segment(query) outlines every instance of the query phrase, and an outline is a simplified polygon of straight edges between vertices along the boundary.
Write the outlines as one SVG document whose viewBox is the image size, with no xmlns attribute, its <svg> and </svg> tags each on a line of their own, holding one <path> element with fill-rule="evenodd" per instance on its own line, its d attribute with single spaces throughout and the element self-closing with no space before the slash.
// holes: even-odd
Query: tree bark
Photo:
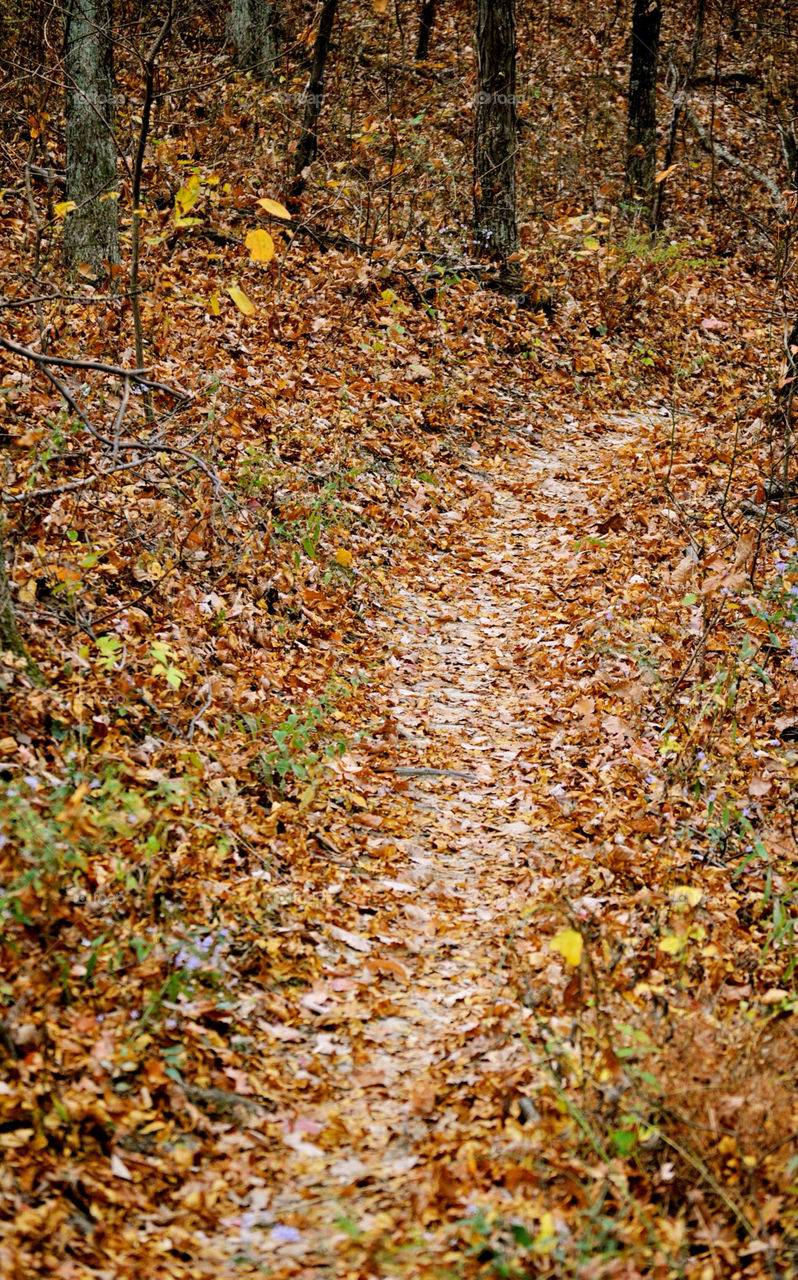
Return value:
<svg viewBox="0 0 798 1280">
<path fill-rule="evenodd" d="M 0 651 L 13 653 L 16 657 L 27 657 L 24 645 L 17 626 L 10 590 L 5 550 L 3 520 L 0 515 Z"/>
<path fill-rule="evenodd" d="M 68 0 L 65 25 L 66 143 L 67 199 L 75 202 L 76 208 L 67 215 L 64 231 L 64 258 L 67 266 L 74 269 L 85 262 L 98 277 L 107 272 L 106 263 L 119 263 L 117 155 L 114 134 L 114 93 L 111 0 Z"/>
<path fill-rule="evenodd" d="M 516 216 L 516 164 L 517 130 L 515 97 L 516 79 L 516 0 L 477 0 L 476 43 L 478 72 L 474 140 L 474 237 L 476 253 L 499 261 L 503 278 L 518 277 L 517 268 L 508 265 L 508 260 L 517 253 L 518 243 Z"/>
<path fill-rule="evenodd" d="M 421 8 L 417 46 L 415 56 L 415 61 L 424 61 L 428 58 L 429 40 L 435 17 L 437 0 L 425 0 Z"/>
<path fill-rule="evenodd" d="M 696 0 L 695 24 L 689 63 L 681 83 L 677 85 L 673 97 L 673 105 L 670 124 L 668 128 L 663 163 L 663 171 L 668 171 L 671 167 L 675 153 L 679 125 L 682 113 L 686 109 L 698 60 L 703 34 L 706 0 Z M 656 187 L 650 215 L 650 223 L 653 230 L 661 229 L 663 208 L 666 190 L 666 182 L 664 178 Z M 671 65 L 675 76 L 675 65 Z M 714 157 L 714 148 L 711 153 Z"/>
<path fill-rule="evenodd" d="M 297 201 L 303 192 L 306 180 L 306 171 L 316 156 L 318 149 L 318 122 L 323 100 L 325 68 L 338 4 L 338 0 L 324 0 L 314 47 L 313 57 L 303 112 L 302 131 L 295 153 L 294 164 L 294 179 L 290 193 L 291 201 Z"/>
<path fill-rule="evenodd" d="M 251 71 L 260 76 L 269 76 L 276 66 L 279 49 L 279 26 L 276 6 L 266 0 L 232 0 L 227 22 L 227 39 L 235 48 L 235 66 L 244 71 Z"/>
<path fill-rule="evenodd" d="M 656 83 L 662 10 L 660 0 L 634 0 L 632 27 L 632 46 L 628 101 L 628 116 L 626 162 L 626 180 L 629 194 L 650 198 L 654 190 L 656 169 Z"/>
<path fill-rule="evenodd" d="M 0 512 L 0 652 L 11 653 L 16 657 L 25 661 L 26 674 L 33 684 L 43 688 L 45 682 L 43 676 L 33 659 L 29 656 L 17 626 L 10 589 L 5 551 L 3 512 Z"/>
</svg>

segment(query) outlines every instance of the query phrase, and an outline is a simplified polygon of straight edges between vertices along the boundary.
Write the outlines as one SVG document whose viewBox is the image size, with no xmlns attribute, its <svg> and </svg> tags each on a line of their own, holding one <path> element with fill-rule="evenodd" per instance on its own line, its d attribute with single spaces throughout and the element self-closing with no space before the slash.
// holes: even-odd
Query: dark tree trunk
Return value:
<svg viewBox="0 0 798 1280">
<path fill-rule="evenodd" d="M 423 61 L 427 59 L 431 32 L 434 22 L 437 4 L 437 0 L 424 0 L 421 10 L 417 45 L 415 55 L 416 61 Z"/>
<path fill-rule="evenodd" d="M 5 551 L 4 524 L 2 513 L 0 511 L 0 652 L 11 653 L 17 658 L 24 660 L 26 673 L 31 681 L 38 686 L 43 686 L 45 682 L 37 666 L 28 654 L 17 625 L 10 589 Z"/>
<path fill-rule="evenodd" d="M 323 100 L 325 68 L 338 4 L 338 0 L 324 0 L 316 37 L 303 115 L 302 130 L 295 154 L 294 165 L 294 180 L 290 194 L 291 200 L 298 200 L 304 189 L 307 175 L 306 171 L 316 156 L 318 149 L 318 121 Z"/>
<path fill-rule="evenodd" d="M 516 158 L 517 136 L 515 96 L 516 78 L 516 17 L 515 0 L 477 0 L 476 44 L 478 73 L 474 141 L 474 238 L 476 252 L 501 263 L 502 276 L 508 279 L 517 275 L 517 268 L 507 265 L 510 258 L 518 252 L 516 213 Z"/>
<path fill-rule="evenodd" d="M 10 591 L 5 553 L 4 534 L 2 516 L 0 516 L 0 651 L 13 653 L 16 657 L 27 657 L 24 646 L 17 626 Z"/>
<path fill-rule="evenodd" d="M 227 22 L 227 38 L 234 47 L 236 67 L 245 71 L 251 71 L 260 76 L 269 76 L 274 69 L 278 58 L 279 32 L 278 16 L 275 5 L 264 0 L 233 0 Z"/>
<path fill-rule="evenodd" d="M 630 194 L 650 198 L 654 190 L 656 169 L 656 82 L 662 10 L 660 0 L 634 0 L 631 63 L 629 86 L 626 164 L 626 181 Z"/>
<path fill-rule="evenodd" d="M 98 276 L 108 271 L 104 264 L 119 262 L 117 157 L 114 134 L 114 93 L 111 0 L 68 0 L 65 25 L 66 143 L 67 199 L 75 202 L 76 208 L 67 215 L 64 231 L 64 255 L 66 266 L 74 268 L 84 263 Z"/>
</svg>

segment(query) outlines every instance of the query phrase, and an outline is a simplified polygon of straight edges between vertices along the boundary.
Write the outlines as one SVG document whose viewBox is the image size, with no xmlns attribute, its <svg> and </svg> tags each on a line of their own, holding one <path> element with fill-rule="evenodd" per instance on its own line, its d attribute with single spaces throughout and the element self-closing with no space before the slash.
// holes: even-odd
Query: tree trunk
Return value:
<svg viewBox="0 0 798 1280">
<path fill-rule="evenodd" d="M 0 516 L 0 652 L 10 652 L 19 657 L 27 657 L 24 645 L 17 627 L 10 590 L 5 552 L 4 533 L 2 516 Z"/>
<path fill-rule="evenodd" d="M 117 157 L 114 135 L 114 96 L 111 0 L 68 0 L 65 26 L 66 142 L 67 198 L 78 206 L 67 215 L 64 232 L 64 256 L 66 265 L 74 269 L 85 262 L 98 277 L 108 272 L 106 264 L 119 262 Z"/>
<path fill-rule="evenodd" d="M 275 5 L 263 0 L 233 0 L 227 22 L 227 39 L 235 47 L 235 65 L 243 71 L 251 71 L 260 76 L 268 76 L 275 68 L 278 56 L 278 16 Z"/>
<path fill-rule="evenodd" d="M 516 154 L 517 140 L 515 94 L 516 62 L 516 17 L 515 0 L 477 0 L 476 44 L 478 75 L 474 140 L 474 240 L 477 253 L 497 260 L 501 265 L 501 277 L 509 282 L 518 278 L 517 268 L 508 265 L 508 259 L 517 253 L 518 243 L 516 216 Z"/>
<path fill-rule="evenodd" d="M 429 40 L 435 17 L 437 0 L 424 0 L 421 10 L 417 45 L 415 55 L 415 61 L 424 61 L 428 58 Z"/>
<path fill-rule="evenodd" d="M 0 512 L 0 652 L 11 653 L 16 657 L 24 660 L 26 673 L 31 682 L 40 687 L 44 686 L 45 681 L 35 662 L 29 657 L 17 625 L 10 590 L 7 565 L 5 554 L 4 523 L 2 512 Z"/>
<path fill-rule="evenodd" d="M 316 156 L 318 149 L 318 121 L 323 100 L 325 67 L 337 8 L 339 0 L 324 0 L 315 42 L 312 63 L 305 101 L 301 135 L 296 149 L 294 163 L 294 180 L 290 193 L 291 201 L 297 201 L 303 192 L 307 176 L 306 171 Z"/>
<path fill-rule="evenodd" d="M 632 48 L 629 86 L 626 164 L 626 178 L 628 190 L 631 194 L 650 198 L 654 190 L 656 169 L 656 81 L 662 10 L 660 0 L 634 0 L 632 27 Z"/>
<path fill-rule="evenodd" d="M 681 84 L 677 84 L 673 97 L 673 105 L 670 125 L 668 129 L 663 162 L 663 172 L 670 170 L 675 155 L 679 124 L 683 111 L 686 107 L 692 87 L 702 40 L 706 0 L 697 0 L 694 32 L 689 63 Z M 665 178 L 656 185 L 650 216 L 650 224 L 654 230 L 659 230 L 662 222 L 662 214 L 666 188 Z"/>
</svg>

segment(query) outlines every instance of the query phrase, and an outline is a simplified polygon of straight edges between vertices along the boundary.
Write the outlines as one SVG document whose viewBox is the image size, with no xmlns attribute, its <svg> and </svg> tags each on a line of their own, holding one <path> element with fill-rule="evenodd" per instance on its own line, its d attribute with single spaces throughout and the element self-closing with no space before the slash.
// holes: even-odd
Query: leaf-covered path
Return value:
<svg viewBox="0 0 798 1280">
<path fill-rule="evenodd" d="M 477 1225 L 483 1192 L 503 1183 L 503 1197 L 535 1178 L 531 1167 L 552 1141 L 537 1096 L 553 1084 L 532 1042 L 539 1039 L 541 1002 L 559 1030 L 570 1029 L 569 1009 L 579 1003 L 567 964 L 544 941 L 600 903 L 585 893 L 593 850 L 553 827 L 548 809 L 569 813 L 580 798 L 577 778 L 593 704 L 577 692 L 595 683 L 593 657 L 576 654 L 581 638 L 567 612 L 575 530 L 595 524 L 612 452 L 627 438 L 603 434 L 599 448 L 576 439 L 572 423 L 542 447 L 521 430 L 507 454 L 468 469 L 490 500 L 479 527 L 458 521 L 448 546 L 421 559 L 372 625 L 388 637 L 387 719 L 368 747 L 370 771 L 382 780 L 382 797 L 323 844 L 337 859 L 341 874 L 331 886 L 332 919 L 348 908 L 348 929 L 330 923 L 323 944 L 326 974 L 300 1001 L 308 1019 L 289 1056 L 297 1066 L 295 1108 L 281 1114 L 283 1146 L 279 1184 L 254 1197 L 239 1221 L 241 1253 L 268 1264 L 269 1274 L 388 1274 L 414 1274 L 445 1257 L 460 1275 L 467 1256 L 435 1232 L 456 1208 Z M 550 1252 L 552 1225 L 566 1226 L 556 1203 L 534 1194 L 526 1215 L 542 1257 Z M 610 725 L 601 763 L 610 768 L 619 737 L 630 731 L 620 720 Z M 325 1101 L 310 1106 L 304 1099 L 323 1074 Z M 598 622 L 591 610 L 578 611 L 589 630 Z"/>
</svg>

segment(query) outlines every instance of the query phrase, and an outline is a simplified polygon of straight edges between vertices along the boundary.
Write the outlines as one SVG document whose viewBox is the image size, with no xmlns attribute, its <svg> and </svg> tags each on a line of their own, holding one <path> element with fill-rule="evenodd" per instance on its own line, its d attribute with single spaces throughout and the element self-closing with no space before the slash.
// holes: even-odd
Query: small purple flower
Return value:
<svg viewBox="0 0 798 1280">
<path fill-rule="evenodd" d="M 277 1224 L 271 1228 L 270 1234 L 273 1241 L 280 1244 L 287 1243 L 299 1243 L 302 1238 L 300 1231 L 294 1226 L 283 1224 Z"/>
</svg>

